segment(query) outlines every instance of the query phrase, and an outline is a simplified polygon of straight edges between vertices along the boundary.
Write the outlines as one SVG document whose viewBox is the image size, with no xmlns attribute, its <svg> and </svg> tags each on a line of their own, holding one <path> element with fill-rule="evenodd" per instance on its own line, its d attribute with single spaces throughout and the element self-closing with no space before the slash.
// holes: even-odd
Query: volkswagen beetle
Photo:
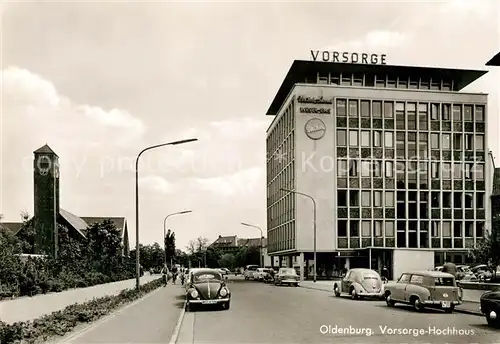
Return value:
<svg viewBox="0 0 500 344">
<path fill-rule="evenodd" d="M 369 269 L 356 268 L 349 270 L 343 279 L 334 283 L 334 292 L 335 296 L 339 297 L 344 293 L 350 295 L 352 299 L 375 298 L 383 298 L 383 283 L 381 277 L 376 271 Z"/>
<path fill-rule="evenodd" d="M 230 309 L 230 300 L 231 296 L 230 291 L 225 282 L 223 277 L 219 271 L 214 269 L 197 269 L 190 272 L 186 286 L 186 308 L 188 311 L 193 310 L 193 307 L 205 305 L 216 305 L 226 310 Z"/>
</svg>

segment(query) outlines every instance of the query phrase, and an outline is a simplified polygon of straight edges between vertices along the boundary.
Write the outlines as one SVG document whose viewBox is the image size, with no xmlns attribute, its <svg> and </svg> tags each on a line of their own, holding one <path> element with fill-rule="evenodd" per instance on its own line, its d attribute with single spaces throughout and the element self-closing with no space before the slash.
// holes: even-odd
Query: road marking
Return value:
<svg viewBox="0 0 500 344">
<path fill-rule="evenodd" d="M 94 329 L 98 326 L 112 319 L 126 310 L 134 306 L 150 297 L 158 292 L 164 289 L 160 287 L 155 290 L 125 306 L 117 310 L 97 321 L 84 328 L 65 339 L 63 339 L 57 344 L 71 344 L 71 340 L 72 341 L 82 336 L 86 333 Z"/>
<path fill-rule="evenodd" d="M 185 302 L 180 314 L 173 333 L 169 342 L 169 344 L 176 344 L 177 342 L 180 331 L 183 321 L 186 311 L 186 302 Z"/>
</svg>

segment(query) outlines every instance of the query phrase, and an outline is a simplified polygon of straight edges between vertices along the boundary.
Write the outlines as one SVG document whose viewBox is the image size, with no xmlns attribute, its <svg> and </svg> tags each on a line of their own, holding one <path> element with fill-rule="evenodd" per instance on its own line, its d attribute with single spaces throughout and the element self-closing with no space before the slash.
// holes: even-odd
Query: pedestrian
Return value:
<svg viewBox="0 0 500 344">
<path fill-rule="evenodd" d="M 386 266 L 384 265 L 382 268 L 382 276 L 381 276 L 384 283 L 387 283 L 388 281 L 388 270 Z"/>
<path fill-rule="evenodd" d="M 165 286 L 167 286 L 168 282 L 168 276 L 169 272 L 167 267 L 166 265 L 162 268 L 161 272 L 164 285 Z"/>
<path fill-rule="evenodd" d="M 177 277 L 178 270 L 176 266 L 174 265 L 172 268 L 172 278 L 173 284 L 175 284 Z"/>
<path fill-rule="evenodd" d="M 445 262 L 445 264 L 443 264 L 442 272 L 448 273 L 452 275 L 456 278 L 457 272 L 457 268 L 455 264 L 451 262 Z"/>
</svg>

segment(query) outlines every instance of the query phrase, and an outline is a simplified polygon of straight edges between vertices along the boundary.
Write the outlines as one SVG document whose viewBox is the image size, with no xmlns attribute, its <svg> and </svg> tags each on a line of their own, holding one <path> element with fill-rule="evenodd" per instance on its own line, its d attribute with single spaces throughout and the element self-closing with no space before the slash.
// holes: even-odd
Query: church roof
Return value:
<svg viewBox="0 0 500 344">
<path fill-rule="evenodd" d="M 23 223 L 21 222 L 2 222 L 1 224 L 0 222 L 0 227 L 3 228 L 7 229 L 15 234 L 21 229 Z"/>
<path fill-rule="evenodd" d="M 60 211 L 60 215 L 76 230 L 84 237 L 85 237 L 85 232 L 88 226 L 88 224 L 82 219 L 76 215 L 73 214 L 61 208 Z"/>
<path fill-rule="evenodd" d="M 56 156 L 57 157 L 58 157 L 56 153 L 47 145 L 49 144 L 45 144 L 45 145 L 34 151 L 34 154 L 51 154 Z"/>
<path fill-rule="evenodd" d="M 500 66 L 500 52 L 496 54 L 491 60 L 486 63 L 487 66 Z"/>
</svg>

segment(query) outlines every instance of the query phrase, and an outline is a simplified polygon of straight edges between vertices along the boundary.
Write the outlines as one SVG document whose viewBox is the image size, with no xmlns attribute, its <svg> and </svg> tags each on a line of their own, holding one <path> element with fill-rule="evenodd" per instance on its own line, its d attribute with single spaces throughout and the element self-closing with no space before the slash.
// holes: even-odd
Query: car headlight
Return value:
<svg viewBox="0 0 500 344">
<path fill-rule="evenodd" d="M 223 288 L 220 290 L 220 296 L 225 297 L 228 293 L 227 289 Z"/>
<path fill-rule="evenodd" d="M 198 292 L 196 290 L 192 290 L 190 294 L 192 298 L 197 298 L 198 296 Z"/>
</svg>

